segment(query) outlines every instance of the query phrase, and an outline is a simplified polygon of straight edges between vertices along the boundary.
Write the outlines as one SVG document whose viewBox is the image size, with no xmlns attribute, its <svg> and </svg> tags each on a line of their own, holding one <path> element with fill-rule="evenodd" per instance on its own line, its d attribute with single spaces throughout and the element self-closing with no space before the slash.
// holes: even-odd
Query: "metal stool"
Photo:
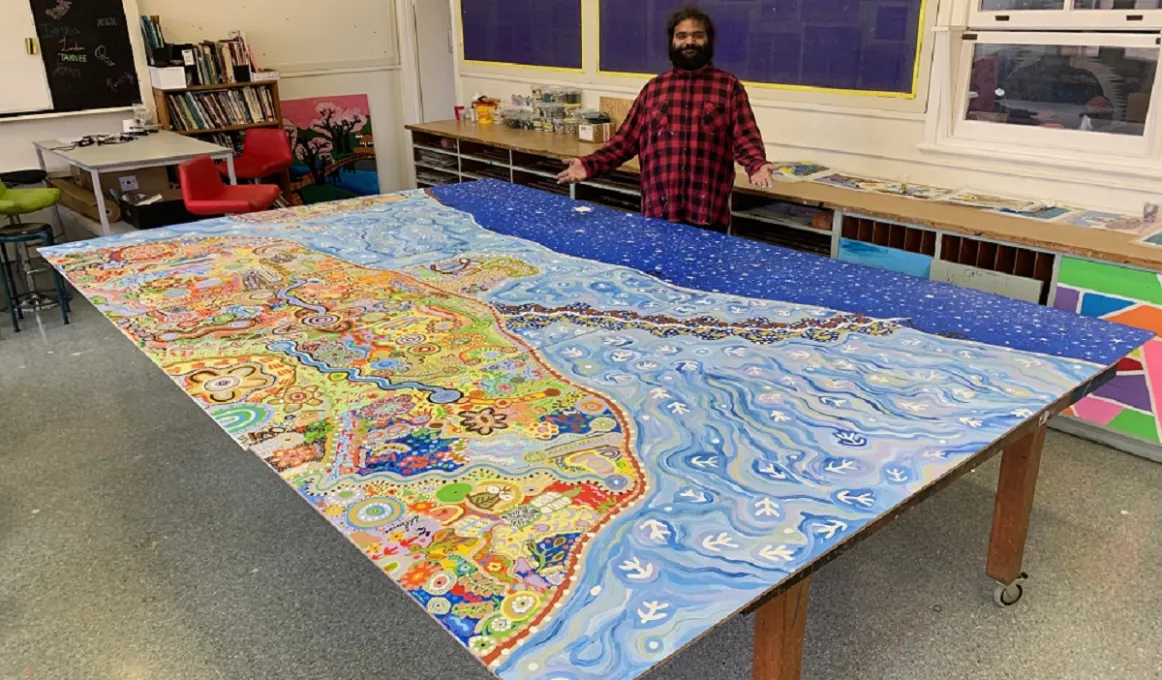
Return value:
<svg viewBox="0 0 1162 680">
<path fill-rule="evenodd" d="M 70 309 L 63 278 L 55 269 L 51 269 L 55 283 L 56 301 L 35 291 L 34 275 L 44 270 L 32 269 L 28 249 L 28 245 L 37 245 L 50 246 L 54 244 L 53 232 L 51 225 L 40 223 L 16 223 L 0 229 L 0 266 L 3 270 L 2 277 L 5 296 L 11 316 L 14 332 L 20 332 L 19 319 L 23 319 L 23 310 L 39 311 L 59 305 L 64 323 L 68 325 Z M 23 247 L 25 258 L 24 274 L 26 278 L 29 292 L 16 297 L 16 286 L 6 248 L 9 243 L 17 244 Z"/>
<path fill-rule="evenodd" d="M 47 172 L 40 169 L 29 169 L 25 170 L 20 170 L 4 172 L 0 172 L 0 182 L 10 187 L 16 187 L 42 185 L 46 183 L 47 177 Z M 0 313 L 8 311 L 6 300 L 0 307 Z M 4 245 L 0 245 L 0 249 L 7 247 Z"/>
</svg>

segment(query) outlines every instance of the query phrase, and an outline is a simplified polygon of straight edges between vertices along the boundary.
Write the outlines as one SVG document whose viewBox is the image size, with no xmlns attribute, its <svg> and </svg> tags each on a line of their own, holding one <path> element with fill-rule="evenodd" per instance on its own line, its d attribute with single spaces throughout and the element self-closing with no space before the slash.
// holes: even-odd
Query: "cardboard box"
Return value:
<svg viewBox="0 0 1162 680">
<path fill-rule="evenodd" d="M 580 141 L 603 144 L 609 141 L 612 136 L 612 125 L 608 123 L 597 124 L 583 123 L 578 126 L 579 137 Z"/>
<path fill-rule="evenodd" d="M 104 194 L 108 200 L 111 189 L 113 194 L 119 196 L 123 193 L 138 192 L 152 195 L 166 191 L 170 188 L 169 176 L 166 168 L 159 167 L 117 172 L 100 173 L 101 186 Z M 72 165 L 71 170 L 74 181 L 77 185 L 92 192 L 93 188 L 91 173 Z M 122 178 L 128 178 L 132 180 L 126 185 L 122 185 Z"/>
<path fill-rule="evenodd" d="M 149 200 L 151 196 L 141 193 L 135 193 L 125 196 L 121 206 L 124 221 L 139 229 L 149 229 L 197 221 L 201 219 L 186 210 L 180 189 L 170 189 L 160 193 L 161 199 L 147 204 L 135 204 L 134 199 Z"/>
<path fill-rule="evenodd" d="M 152 87 L 161 90 L 177 90 L 187 88 L 186 69 L 182 66 L 174 67 L 150 67 L 149 70 Z"/>
<path fill-rule="evenodd" d="M 100 218 L 97 208 L 96 196 L 91 190 L 80 186 L 74 182 L 67 179 L 54 178 L 49 180 L 50 184 L 62 190 L 61 204 L 80 214 L 99 222 Z M 121 221 L 121 211 L 118 203 L 107 197 L 105 201 L 106 212 L 110 223 Z"/>
</svg>

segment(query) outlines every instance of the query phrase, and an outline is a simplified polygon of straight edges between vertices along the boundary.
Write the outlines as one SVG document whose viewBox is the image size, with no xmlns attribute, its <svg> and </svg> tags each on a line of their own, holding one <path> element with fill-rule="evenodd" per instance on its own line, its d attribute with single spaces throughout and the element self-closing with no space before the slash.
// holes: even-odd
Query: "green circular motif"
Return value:
<svg viewBox="0 0 1162 680">
<path fill-rule="evenodd" d="M 589 425 L 591 430 L 597 432 L 608 432 L 614 430 L 617 426 L 616 420 L 610 417 L 599 417 L 592 420 Z"/>
<path fill-rule="evenodd" d="M 370 529 L 384 526 L 394 521 L 404 514 L 404 506 L 400 501 L 394 498 L 386 497 L 375 497 L 354 504 L 347 510 L 347 519 L 353 525 L 362 529 Z"/>
<path fill-rule="evenodd" d="M 464 499 L 473 489 L 472 485 L 467 483 L 455 483 L 445 485 L 438 490 L 436 494 L 436 498 L 443 503 L 458 503 Z"/>
</svg>

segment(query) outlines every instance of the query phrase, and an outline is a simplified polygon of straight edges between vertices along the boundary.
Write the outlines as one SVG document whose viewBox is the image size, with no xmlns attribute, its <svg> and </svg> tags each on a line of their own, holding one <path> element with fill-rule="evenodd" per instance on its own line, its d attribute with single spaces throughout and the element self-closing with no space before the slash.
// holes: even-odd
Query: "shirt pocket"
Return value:
<svg viewBox="0 0 1162 680">
<path fill-rule="evenodd" d="M 730 120 L 726 105 L 719 103 L 705 102 L 700 114 L 695 122 L 698 127 L 703 133 L 715 138 L 723 136 L 729 128 Z"/>
<path fill-rule="evenodd" d="M 647 142 L 650 143 L 661 141 L 672 134 L 669 112 L 669 106 L 663 105 L 650 109 L 646 122 L 646 134 Z"/>
</svg>

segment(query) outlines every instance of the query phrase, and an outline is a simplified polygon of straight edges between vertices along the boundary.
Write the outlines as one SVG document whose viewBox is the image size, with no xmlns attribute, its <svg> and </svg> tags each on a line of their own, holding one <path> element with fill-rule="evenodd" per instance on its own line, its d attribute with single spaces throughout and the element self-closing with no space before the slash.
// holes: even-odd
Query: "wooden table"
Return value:
<svg viewBox="0 0 1162 680">
<path fill-rule="evenodd" d="M 1046 420 L 1110 377 L 1113 364 L 1149 336 L 1134 329 L 602 208 L 507 183 L 488 181 L 440 187 L 428 194 L 367 198 L 188 225 L 45 249 L 46 257 L 243 446 L 255 453 L 503 680 L 560 676 L 583 680 L 638 677 L 738 613 L 756 609 L 755 680 L 798 680 L 809 577 L 819 568 L 993 455 L 1004 450 L 986 568 L 1001 606 L 1022 596 L 1022 561 Z M 861 287 L 878 289 L 893 278 L 906 288 L 915 328 L 869 316 Z M 999 308 L 1014 327 L 965 326 L 962 340 L 942 334 L 981 307 Z M 584 641 L 601 640 L 598 660 L 573 656 Z"/>
</svg>

